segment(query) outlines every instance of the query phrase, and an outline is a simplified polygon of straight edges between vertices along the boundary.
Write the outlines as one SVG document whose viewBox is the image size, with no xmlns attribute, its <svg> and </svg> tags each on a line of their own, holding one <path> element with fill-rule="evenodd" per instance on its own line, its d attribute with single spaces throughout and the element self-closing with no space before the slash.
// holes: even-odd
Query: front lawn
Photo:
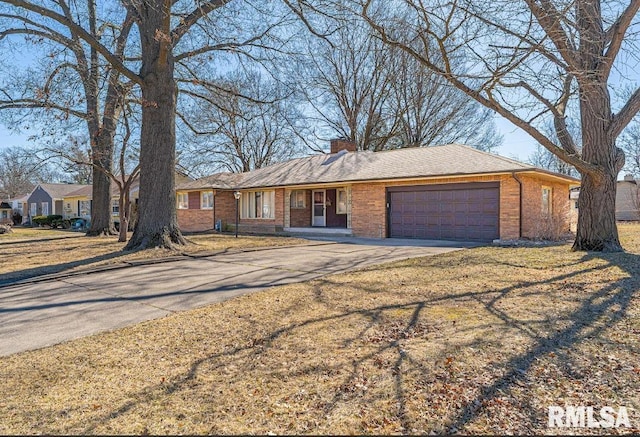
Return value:
<svg viewBox="0 0 640 437">
<path fill-rule="evenodd" d="M 478 248 L 390 264 L 295 285 L 278 287 L 218 304 L 52 347 L 0 359 L 0 434 L 60 433 L 65 434 L 243 434 L 482 433 L 544 434 L 635 431 L 631 429 L 547 429 L 549 406 L 627 407 L 631 424 L 640 433 L 640 225 L 620 226 L 626 254 L 572 253 L 569 245 L 537 248 Z"/>
</svg>

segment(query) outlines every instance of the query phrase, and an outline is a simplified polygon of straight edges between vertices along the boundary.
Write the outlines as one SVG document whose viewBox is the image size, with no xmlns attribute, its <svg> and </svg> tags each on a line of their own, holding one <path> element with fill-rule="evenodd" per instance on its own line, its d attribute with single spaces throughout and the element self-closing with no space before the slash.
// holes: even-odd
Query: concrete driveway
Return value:
<svg viewBox="0 0 640 437">
<path fill-rule="evenodd" d="M 191 258 L 117 269 L 69 275 L 63 275 L 50 279 L 0 287 L 0 356 L 38 348 L 168 315 L 174 312 L 195 308 L 274 286 L 305 281 L 327 275 L 401 259 L 439 254 L 471 246 L 467 244 L 405 240 L 371 240 L 350 238 L 345 240 L 311 241 L 308 245 L 229 253 L 203 258 Z"/>
</svg>

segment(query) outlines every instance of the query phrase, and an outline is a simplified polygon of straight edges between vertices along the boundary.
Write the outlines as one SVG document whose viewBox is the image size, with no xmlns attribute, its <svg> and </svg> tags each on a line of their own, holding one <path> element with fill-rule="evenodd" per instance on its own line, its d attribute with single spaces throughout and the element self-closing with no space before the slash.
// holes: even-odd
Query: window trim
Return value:
<svg viewBox="0 0 640 437">
<path fill-rule="evenodd" d="M 263 220 L 275 220 L 275 190 L 254 190 L 252 191 L 245 191 L 241 192 L 240 202 L 240 219 Z M 265 217 L 263 215 L 265 211 L 264 199 L 269 196 L 270 203 L 267 207 L 269 212 L 269 216 Z M 256 202 L 256 198 L 260 198 L 260 206 Z M 253 218 L 251 215 L 251 210 L 255 215 Z"/>
<path fill-rule="evenodd" d="M 213 190 L 208 190 L 210 191 L 201 191 L 200 194 L 200 209 L 211 210 L 213 209 L 214 199 Z M 205 204 L 204 200 L 205 200 L 205 195 L 207 195 L 206 197 L 210 197 L 208 195 L 210 195 L 211 201 L 210 206 L 204 206 Z"/>
<path fill-rule="evenodd" d="M 336 214 L 342 215 L 348 213 L 348 200 L 347 189 L 345 188 L 337 188 L 336 191 Z M 344 193 L 344 201 L 340 202 L 340 193 Z M 341 209 L 341 203 L 344 205 Z"/>
<path fill-rule="evenodd" d="M 47 202 L 41 202 L 41 214 L 42 216 L 46 216 L 50 215 L 49 212 L 49 203 Z"/>
<path fill-rule="evenodd" d="M 290 200 L 290 209 L 306 209 L 307 205 L 306 199 L 307 197 L 307 190 L 299 189 L 291 191 Z M 300 206 L 300 200 L 299 195 L 303 196 L 302 197 L 302 203 Z M 294 202 L 294 196 L 296 197 Z"/>
<path fill-rule="evenodd" d="M 541 190 L 541 215 L 548 217 L 552 216 L 553 212 L 553 191 L 552 187 L 542 185 Z M 547 201 L 545 205 L 545 191 L 548 192 Z"/>
<path fill-rule="evenodd" d="M 188 192 L 178 192 L 176 195 L 177 209 L 189 209 L 189 197 Z"/>
</svg>

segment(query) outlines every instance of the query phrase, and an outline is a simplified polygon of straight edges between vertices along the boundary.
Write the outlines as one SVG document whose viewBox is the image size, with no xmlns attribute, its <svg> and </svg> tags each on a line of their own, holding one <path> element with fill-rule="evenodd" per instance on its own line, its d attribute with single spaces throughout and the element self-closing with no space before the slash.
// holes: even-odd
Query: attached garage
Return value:
<svg viewBox="0 0 640 437">
<path fill-rule="evenodd" d="M 387 188 L 388 220 L 389 238 L 406 238 L 489 241 L 500 237 L 500 186 L 499 182 L 489 182 L 485 183 L 469 183 L 391 187 Z"/>
</svg>

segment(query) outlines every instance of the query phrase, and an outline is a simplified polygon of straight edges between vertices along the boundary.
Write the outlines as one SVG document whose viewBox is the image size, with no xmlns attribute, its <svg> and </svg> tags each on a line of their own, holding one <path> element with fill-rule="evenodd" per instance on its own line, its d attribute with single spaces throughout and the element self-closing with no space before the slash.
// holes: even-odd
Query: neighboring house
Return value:
<svg viewBox="0 0 640 437">
<path fill-rule="evenodd" d="M 13 222 L 12 217 L 12 213 L 13 209 L 11 204 L 7 202 L 3 201 L 1 202 L 0 203 L 0 225 L 3 224 L 12 224 Z"/>
<path fill-rule="evenodd" d="M 59 215 L 64 215 L 65 206 L 64 201 L 64 197 L 73 192 L 88 186 L 88 185 L 61 183 L 55 183 L 53 184 L 38 184 L 29 196 L 27 201 L 28 205 L 28 214 L 31 219 L 36 216 Z"/>
<path fill-rule="evenodd" d="M 70 193 L 64 197 L 65 212 L 63 217 L 68 218 L 79 217 L 87 219 L 91 219 L 92 197 L 92 186 L 88 185 Z M 118 186 L 112 182 L 111 193 L 111 213 L 114 218 L 119 218 L 119 204 L 120 192 Z M 136 178 L 130 188 L 130 198 L 133 205 L 137 203 L 139 187 L 139 182 Z"/>
<path fill-rule="evenodd" d="M 70 218 L 79 217 L 87 219 L 91 219 L 92 197 L 92 185 L 86 185 L 74 191 L 70 192 L 63 198 L 64 209 L 63 218 Z M 117 184 L 112 182 L 111 189 L 111 211 L 112 215 L 115 219 L 119 219 L 119 206 L 120 192 Z M 134 215 L 139 196 L 139 178 L 136 178 L 132 183 L 129 190 L 132 207 Z M 185 175 L 176 171 L 176 183 L 183 183 L 192 180 Z"/>
<path fill-rule="evenodd" d="M 379 152 L 356 151 L 352 144 L 343 140 L 334 140 L 331 144 L 331 154 L 296 159 L 241 174 L 222 173 L 177 186 L 177 214 L 180 227 L 185 231 L 211 230 L 215 222 L 221 221 L 224 229 L 234 229 L 237 205 L 239 212 L 239 230 L 247 232 L 292 234 L 315 232 L 378 238 L 386 237 L 491 241 L 495 239 L 537 238 L 543 217 L 554 217 L 564 229 L 569 230 L 569 189 L 579 184 L 579 180 L 465 146 L 455 144 L 435 147 L 411 148 Z M 233 193 L 240 197 L 237 204 Z"/>
<path fill-rule="evenodd" d="M 79 217 L 89 220 L 91 217 L 92 195 L 92 185 L 88 185 L 71 192 L 64 196 L 63 201 L 64 208 L 63 209 L 63 217 L 67 219 Z"/>
<path fill-rule="evenodd" d="M 18 196 L 12 199 L 3 200 L 11 206 L 12 210 L 12 215 L 14 211 L 15 212 L 19 213 L 22 218 L 22 222 L 20 223 L 25 223 L 27 220 L 28 211 L 27 200 L 29 196 L 27 193 L 26 195 Z"/>
<path fill-rule="evenodd" d="M 632 175 L 625 175 L 623 180 L 617 182 L 616 201 L 616 220 L 621 221 L 635 221 L 640 220 L 640 195 L 637 182 Z"/>
</svg>

